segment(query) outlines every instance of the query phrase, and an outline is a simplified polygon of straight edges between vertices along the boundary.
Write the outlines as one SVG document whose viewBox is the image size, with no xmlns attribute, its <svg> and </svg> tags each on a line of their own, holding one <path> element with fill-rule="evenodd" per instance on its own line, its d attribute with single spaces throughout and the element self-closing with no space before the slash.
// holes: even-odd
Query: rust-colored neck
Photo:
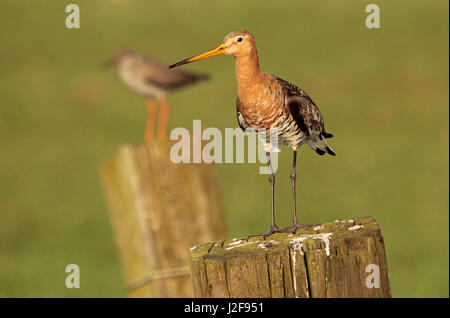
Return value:
<svg viewBox="0 0 450 318">
<path fill-rule="evenodd" d="M 262 74 L 259 68 L 259 64 L 257 51 L 256 48 L 249 54 L 236 56 L 236 76 L 238 84 L 238 90 L 244 90 L 258 84 L 260 78 Z"/>
</svg>

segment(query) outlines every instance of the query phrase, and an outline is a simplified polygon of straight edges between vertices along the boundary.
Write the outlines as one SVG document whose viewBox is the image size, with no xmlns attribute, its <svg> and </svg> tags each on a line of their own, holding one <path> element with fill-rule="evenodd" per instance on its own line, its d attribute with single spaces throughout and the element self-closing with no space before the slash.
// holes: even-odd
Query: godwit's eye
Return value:
<svg viewBox="0 0 450 318">
<path fill-rule="evenodd" d="M 241 38 L 240 36 L 237 40 L 237 42 L 242 42 L 243 40 L 242 36 Z"/>
</svg>

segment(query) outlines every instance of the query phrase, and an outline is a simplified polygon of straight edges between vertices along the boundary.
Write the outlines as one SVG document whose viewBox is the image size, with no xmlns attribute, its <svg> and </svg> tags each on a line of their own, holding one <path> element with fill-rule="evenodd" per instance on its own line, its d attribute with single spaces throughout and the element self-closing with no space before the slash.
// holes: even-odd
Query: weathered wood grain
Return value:
<svg viewBox="0 0 450 318">
<path fill-rule="evenodd" d="M 273 235 L 265 240 L 260 237 L 252 238 L 248 241 L 236 239 L 203 244 L 191 249 L 191 269 L 195 297 L 241 297 L 245 298 L 262 297 L 284 298 L 289 297 L 391 297 L 384 243 L 379 226 L 372 217 L 362 217 L 351 220 L 337 221 L 300 229 L 294 234 L 282 233 Z M 366 281 L 372 272 L 365 272 L 369 264 L 376 264 L 379 269 L 379 288 L 369 288 Z"/>
<path fill-rule="evenodd" d="M 219 197 L 219 193 L 212 165 L 200 164 L 175 164 L 169 159 L 171 142 L 155 142 L 149 145 L 123 145 L 114 156 L 104 162 L 101 169 L 101 178 L 106 194 L 117 243 L 123 265 L 126 283 L 132 287 L 129 294 L 133 297 L 192 297 L 192 285 L 189 273 L 189 247 L 210 240 L 224 239 L 226 235 L 226 227 Z M 180 275 L 175 277 L 166 276 Z"/>
</svg>

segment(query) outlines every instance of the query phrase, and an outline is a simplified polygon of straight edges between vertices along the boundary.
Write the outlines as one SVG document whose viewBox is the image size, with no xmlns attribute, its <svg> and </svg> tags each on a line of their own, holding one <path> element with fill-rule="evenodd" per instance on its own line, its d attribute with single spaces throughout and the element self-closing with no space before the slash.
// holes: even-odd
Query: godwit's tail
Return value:
<svg viewBox="0 0 450 318">
<path fill-rule="evenodd" d="M 318 137 L 309 139 L 310 140 L 306 141 L 307 145 L 318 154 L 321 155 L 325 155 L 323 154 L 328 153 L 329 155 L 336 156 L 336 154 L 333 149 L 329 145 L 325 139 L 326 138 L 332 138 L 333 136 L 334 135 L 324 132 Z"/>
</svg>

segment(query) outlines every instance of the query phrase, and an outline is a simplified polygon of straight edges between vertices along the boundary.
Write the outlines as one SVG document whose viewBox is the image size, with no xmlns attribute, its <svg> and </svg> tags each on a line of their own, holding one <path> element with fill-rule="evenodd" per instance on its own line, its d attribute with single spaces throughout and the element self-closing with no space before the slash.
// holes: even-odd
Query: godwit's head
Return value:
<svg viewBox="0 0 450 318">
<path fill-rule="evenodd" d="M 253 35 L 249 31 L 245 30 L 237 30 L 230 33 L 225 37 L 223 41 L 218 47 L 214 49 L 190 58 L 183 60 L 170 66 L 169 68 L 177 67 L 178 66 L 196 61 L 223 54 L 227 55 L 231 55 L 237 57 L 249 55 L 256 53 L 256 43 Z"/>
<path fill-rule="evenodd" d="M 246 30 L 238 30 L 230 33 L 225 37 L 222 43 L 225 50 L 225 54 L 235 56 L 251 55 L 256 49 L 256 44 L 254 36 L 250 32 Z"/>
</svg>

